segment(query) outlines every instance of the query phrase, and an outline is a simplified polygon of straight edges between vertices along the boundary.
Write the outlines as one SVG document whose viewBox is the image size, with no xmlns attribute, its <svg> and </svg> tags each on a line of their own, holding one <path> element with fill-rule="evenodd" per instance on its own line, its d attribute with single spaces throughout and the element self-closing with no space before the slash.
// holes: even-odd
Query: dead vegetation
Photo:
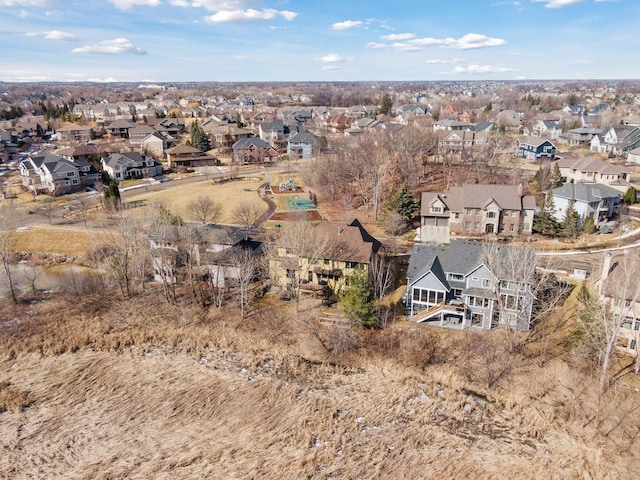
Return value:
<svg viewBox="0 0 640 480">
<path fill-rule="evenodd" d="M 632 478 L 638 469 L 637 439 L 640 423 L 638 395 L 621 383 L 600 397 L 597 380 L 581 372 L 565 357 L 548 357 L 542 366 L 532 350 L 513 354 L 499 336 L 434 331 L 409 324 L 392 325 L 381 331 L 367 331 L 341 324 L 319 324 L 317 303 L 302 302 L 299 315 L 266 297 L 245 320 L 235 311 L 166 304 L 152 287 L 134 299 L 106 300 L 108 292 L 64 296 L 3 307 L 0 316 L 0 478 L 470 478 L 483 479 L 540 478 Z"/>
</svg>

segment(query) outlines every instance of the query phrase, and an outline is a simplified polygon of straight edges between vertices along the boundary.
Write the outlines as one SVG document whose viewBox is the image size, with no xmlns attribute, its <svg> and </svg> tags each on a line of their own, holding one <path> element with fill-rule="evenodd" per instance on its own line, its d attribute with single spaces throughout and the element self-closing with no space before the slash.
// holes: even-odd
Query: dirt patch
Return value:
<svg viewBox="0 0 640 480">
<path fill-rule="evenodd" d="M 277 212 L 273 214 L 269 220 L 272 221 L 294 221 L 298 220 L 319 221 L 323 220 L 321 214 L 316 210 L 309 210 L 305 211 L 297 211 Z"/>
</svg>

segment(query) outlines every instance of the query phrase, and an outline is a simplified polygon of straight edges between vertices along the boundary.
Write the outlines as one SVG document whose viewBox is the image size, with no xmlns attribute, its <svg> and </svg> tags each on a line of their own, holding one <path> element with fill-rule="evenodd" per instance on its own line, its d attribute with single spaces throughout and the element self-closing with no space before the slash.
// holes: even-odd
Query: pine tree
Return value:
<svg viewBox="0 0 640 480">
<path fill-rule="evenodd" d="M 416 212 L 419 210 L 420 206 L 415 200 L 408 184 L 404 183 L 400 188 L 393 191 L 390 196 L 385 206 L 385 210 L 388 212 L 397 212 L 408 222 L 412 221 Z"/>
<path fill-rule="evenodd" d="M 211 149 L 210 141 L 207 134 L 199 124 L 197 120 L 192 123 L 190 131 L 190 136 L 188 144 L 194 147 L 199 149 L 200 151 L 205 152 Z"/>
<path fill-rule="evenodd" d="M 562 228 L 562 232 L 564 236 L 573 238 L 574 239 L 579 235 L 580 231 L 580 226 L 579 215 L 575 208 L 575 200 L 571 199 L 567 208 L 563 221 Z"/>
<path fill-rule="evenodd" d="M 625 193 L 622 198 L 623 203 L 627 205 L 631 205 L 635 203 L 636 201 L 636 189 L 633 187 L 629 187 L 627 191 Z"/>
<path fill-rule="evenodd" d="M 387 115 L 391 114 L 393 102 L 389 94 L 387 92 L 383 97 L 380 109 L 380 113 Z"/>
<path fill-rule="evenodd" d="M 558 228 L 558 223 L 554 217 L 555 209 L 555 204 L 552 195 L 547 195 L 542 209 L 538 215 L 534 218 L 533 228 L 536 232 L 548 235 L 553 235 L 557 234 Z"/>
<path fill-rule="evenodd" d="M 104 191 L 104 199 L 106 208 L 112 210 L 119 210 L 121 203 L 120 193 L 117 180 L 111 180 Z"/>
<path fill-rule="evenodd" d="M 350 285 L 345 288 L 340 296 L 340 304 L 342 308 L 349 317 L 360 322 L 364 328 L 374 328 L 377 324 L 377 308 L 373 291 L 371 286 L 364 271 L 359 271 L 349 277 L 350 281 Z"/>
<path fill-rule="evenodd" d="M 560 163 L 556 162 L 554 164 L 552 177 L 552 181 L 553 185 L 552 188 L 557 188 L 561 186 L 562 186 L 562 179 L 559 164 Z"/>
</svg>

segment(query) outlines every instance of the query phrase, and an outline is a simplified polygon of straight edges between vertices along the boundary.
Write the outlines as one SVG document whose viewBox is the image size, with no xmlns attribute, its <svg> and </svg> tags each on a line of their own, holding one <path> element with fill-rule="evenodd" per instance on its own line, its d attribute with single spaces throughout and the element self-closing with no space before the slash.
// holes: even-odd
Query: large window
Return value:
<svg viewBox="0 0 640 480">
<path fill-rule="evenodd" d="M 495 212 L 491 211 L 488 211 L 486 216 L 491 219 L 495 218 Z"/>
</svg>

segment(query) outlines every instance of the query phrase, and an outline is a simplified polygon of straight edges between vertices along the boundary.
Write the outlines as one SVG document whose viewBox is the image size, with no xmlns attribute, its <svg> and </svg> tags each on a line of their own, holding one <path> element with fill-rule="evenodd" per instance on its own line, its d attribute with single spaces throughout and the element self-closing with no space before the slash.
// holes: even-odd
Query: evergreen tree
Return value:
<svg viewBox="0 0 640 480">
<path fill-rule="evenodd" d="M 104 191 L 104 199 L 106 208 L 112 210 L 117 210 L 121 207 L 121 202 L 120 193 L 117 180 L 110 180 L 107 187 Z"/>
<path fill-rule="evenodd" d="M 418 211 L 420 207 L 419 203 L 415 201 L 408 184 L 404 183 L 400 188 L 393 191 L 390 196 L 385 206 L 385 210 L 389 212 L 397 212 L 408 222 L 412 221 L 416 212 Z"/>
<path fill-rule="evenodd" d="M 380 113 L 387 115 L 391 114 L 393 102 L 389 94 L 385 93 L 382 99 L 382 101 L 380 109 Z"/>
<path fill-rule="evenodd" d="M 593 234 L 595 231 L 595 222 L 593 217 L 586 217 L 583 223 L 582 229 L 584 233 L 589 234 Z"/>
<path fill-rule="evenodd" d="M 538 215 L 534 219 L 533 228 L 537 233 L 541 233 L 545 235 L 553 235 L 557 234 L 558 228 L 558 223 L 554 217 L 555 209 L 555 204 L 551 195 L 547 195 L 542 209 Z"/>
<path fill-rule="evenodd" d="M 622 201 L 627 205 L 631 205 L 635 203 L 636 201 L 636 189 L 633 187 L 629 187 L 627 191 L 625 193 L 622 198 Z"/>
<path fill-rule="evenodd" d="M 190 131 L 190 136 L 188 144 L 194 147 L 199 149 L 200 151 L 205 152 L 211 149 L 210 141 L 207 134 L 199 124 L 197 120 L 192 123 Z"/>
<path fill-rule="evenodd" d="M 562 232 L 564 236 L 569 237 L 575 239 L 579 235 L 580 231 L 580 226 L 579 215 L 575 208 L 575 200 L 571 199 L 568 206 L 563 220 L 562 227 Z"/>
<path fill-rule="evenodd" d="M 345 288 L 340 296 L 340 304 L 342 308 L 349 317 L 360 322 L 364 328 L 374 328 L 377 324 L 377 308 L 373 290 L 364 271 L 359 271 L 350 277 L 350 284 Z"/>
<path fill-rule="evenodd" d="M 562 179 L 559 164 L 560 163 L 556 162 L 554 164 L 552 178 L 552 188 L 557 188 L 561 186 L 562 186 Z"/>
</svg>

